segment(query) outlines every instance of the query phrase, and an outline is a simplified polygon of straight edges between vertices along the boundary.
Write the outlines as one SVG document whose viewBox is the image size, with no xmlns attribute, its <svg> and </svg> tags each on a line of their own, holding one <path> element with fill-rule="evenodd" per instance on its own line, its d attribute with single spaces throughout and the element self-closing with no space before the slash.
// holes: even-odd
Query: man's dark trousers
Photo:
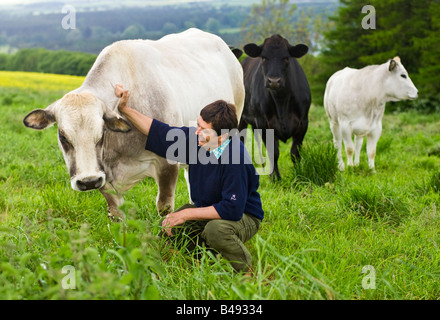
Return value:
<svg viewBox="0 0 440 320">
<path fill-rule="evenodd" d="M 255 235 L 259 228 L 261 220 L 249 214 L 244 213 L 240 221 L 236 221 L 220 219 L 210 220 L 188 221 L 181 225 L 173 228 L 173 236 L 169 237 L 179 246 L 186 242 L 187 250 L 194 250 L 198 244 L 204 243 L 209 249 L 213 249 L 222 255 L 226 260 L 230 261 L 233 268 L 237 271 L 248 271 L 252 264 L 252 258 L 244 243 L 251 239 Z M 189 208 L 197 208 L 191 204 L 186 204 L 174 212 Z"/>
</svg>

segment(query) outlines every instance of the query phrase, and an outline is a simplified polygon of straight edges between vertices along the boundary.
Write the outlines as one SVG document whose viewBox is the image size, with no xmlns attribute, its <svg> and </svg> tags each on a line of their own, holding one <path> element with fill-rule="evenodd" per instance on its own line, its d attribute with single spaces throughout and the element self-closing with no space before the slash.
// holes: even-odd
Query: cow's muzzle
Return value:
<svg viewBox="0 0 440 320">
<path fill-rule="evenodd" d="M 75 185 L 73 186 L 75 190 L 82 191 L 87 191 L 102 188 L 105 182 L 104 178 L 102 177 L 89 177 L 85 178 L 76 180 Z"/>
<path fill-rule="evenodd" d="M 279 89 L 284 87 L 284 83 L 283 78 L 279 77 L 267 77 L 266 80 L 266 88 L 271 89 L 275 89 L 273 90 Z"/>
</svg>

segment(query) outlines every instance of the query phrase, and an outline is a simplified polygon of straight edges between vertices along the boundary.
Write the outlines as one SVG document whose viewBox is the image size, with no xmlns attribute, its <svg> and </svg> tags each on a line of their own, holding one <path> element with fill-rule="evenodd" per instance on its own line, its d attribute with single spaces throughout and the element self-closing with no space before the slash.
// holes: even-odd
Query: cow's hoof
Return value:
<svg viewBox="0 0 440 320">
<path fill-rule="evenodd" d="M 109 213 L 108 216 L 108 217 L 112 222 L 116 222 L 117 223 L 121 222 L 125 220 L 125 217 L 124 217 L 113 215 Z"/>
</svg>

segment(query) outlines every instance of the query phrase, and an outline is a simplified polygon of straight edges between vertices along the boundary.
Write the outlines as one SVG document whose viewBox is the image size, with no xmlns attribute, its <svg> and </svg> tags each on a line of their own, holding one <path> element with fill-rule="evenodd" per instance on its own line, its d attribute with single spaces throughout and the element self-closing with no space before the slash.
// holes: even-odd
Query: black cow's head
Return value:
<svg viewBox="0 0 440 320">
<path fill-rule="evenodd" d="M 288 43 L 288 41 L 279 35 L 274 35 L 265 39 L 263 45 L 258 45 L 251 43 L 244 46 L 244 50 L 247 55 L 254 58 L 261 57 L 266 88 L 276 90 L 284 88 L 286 84 L 286 77 L 288 68 L 292 58 L 299 58 L 305 55 L 308 51 L 308 47 L 304 44 L 300 44 L 293 46 Z"/>
</svg>

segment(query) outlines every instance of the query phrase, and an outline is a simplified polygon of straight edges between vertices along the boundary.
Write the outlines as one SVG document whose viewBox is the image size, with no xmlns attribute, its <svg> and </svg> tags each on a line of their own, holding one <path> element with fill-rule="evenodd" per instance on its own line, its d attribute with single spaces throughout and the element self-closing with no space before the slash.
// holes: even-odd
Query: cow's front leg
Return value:
<svg viewBox="0 0 440 320">
<path fill-rule="evenodd" d="M 377 143 L 381 135 L 382 131 L 382 126 L 380 125 L 370 133 L 367 138 L 367 151 L 369 164 L 369 168 L 374 171 L 375 169 L 375 160 Z"/>
<path fill-rule="evenodd" d="M 345 170 L 345 165 L 342 156 L 342 134 L 340 128 L 340 126 L 336 123 L 330 122 L 330 128 L 332 132 L 334 145 L 337 150 L 338 166 L 341 171 Z"/>
<path fill-rule="evenodd" d="M 165 215 L 174 211 L 175 190 L 179 171 L 179 164 L 172 165 L 168 164 L 165 159 L 162 165 L 157 177 L 156 182 L 158 186 L 158 193 L 156 201 L 157 210 L 161 216 L 165 216 Z"/>
<path fill-rule="evenodd" d="M 359 136 L 355 136 L 355 156 L 354 165 L 357 166 L 359 165 L 360 161 L 360 153 L 362 148 L 363 142 L 363 137 Z"/>
<path fill-rule="evenodd" d="M 107 183 L 99 190 L 106 200 L 107 201 L 108 211 L 108 215 L 112 220 L 116 220 L 117 221 L 120 219 L 124 220 L 125 219 L 125 215 L 120 209 L 119 211 L 119 207 L 123 204 L 124 200 L 122 195 L 116 191 L 112 185 L 108 183 Z"/>
<path fill-rule="evenodd" d="M 291 158 L 292 161 L 295 166 L 296 161 L 300 161 L 300 149 L 302 145 L 305 136 L 308 128 L 308 119 L 303 119 L 303 120 L 299 122 L 298 126 L 297 131 L 296 133 L 292 135 L 292 144 L 290 152 Z"/>
<path fill-rule="evenodd" d="M 266 148 L 266 151 L 269 156 L 270 168 L 270 174 L 271 178 L 275 180 L 279 180 L 281 179 L 278 167 L 279 149 L 279 140 L 276 136 L 272 135 L 274 134 L 268 135 L 266 130 L 264 128 L 261 133 L 263 142 Z M 266 129 L 269 130 L 273 130 L 271 129 Z M 255 127 L 254 130 L 255 132 Z"/>
</svg>

